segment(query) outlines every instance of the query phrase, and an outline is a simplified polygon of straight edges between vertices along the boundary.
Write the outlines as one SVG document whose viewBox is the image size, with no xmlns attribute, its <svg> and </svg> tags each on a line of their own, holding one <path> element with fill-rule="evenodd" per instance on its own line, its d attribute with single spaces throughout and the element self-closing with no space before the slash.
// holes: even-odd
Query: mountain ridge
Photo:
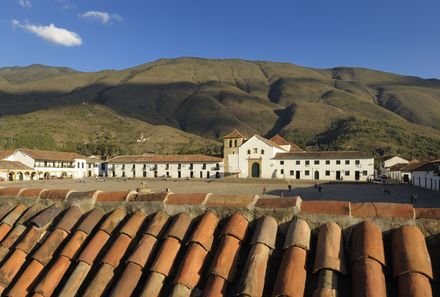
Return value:
<svg viewBox="0 0 440 297">
<path fill-rule="evenodd" d="M 104 70 L 96 72 L 84 72 L 49 69 L 48 74 L 42 73 L 41 64 L 38 71 L 24 76 L 24 81 L 19 82 L 19 76 L 15 76 L 14 84 L 2 79 L 2 68 L 0 68 L 0 116 L 16 116 L 50 109 L 58 106 L 65 107 L 86 103 L 101 105 L 126 118 L 132 118 L 154 125 L 164 125 L 195 135 L 218 141 L 220 137 L 236 127 L 248 134 L 259 134 L 267 136 L 281 134 L 312 149 L 344 149 L 348 145 L 341 140 L 350 136 L 350 129 L 343 129 L 347 135 L 338 135 L 332 140 L 327 137 L 321 137 L 339 125 L 350 125 L 359 128 L 359 123 L 363 123 L 378 133 L 391 127 L 412 141 L 416 147 L 408 148 L 391 134 L 388 146 L 382 142 L 379 149 L 384 153 L 398 153 L 434 155 L 440 146 L 440 80 L 406 76 L 364 68 L 338 67 L 327 69 L 309 68 L 287 63 L 282 63 L 233 59 L 167 58 L 121 70 Z M 416 139 L 417 134 L 433 141 L 433 147 L 418 147 Z M 374 141 L 374 136 L 365 131 L 360 134 L 356 132 L 360 138 L 354 148 L 359 148 L 366 138 Z M 371 145 L 366 150 L 375 154 L 381 154 Z M 26 75 L 28 69 L 21 69 Z"/>
</svg>

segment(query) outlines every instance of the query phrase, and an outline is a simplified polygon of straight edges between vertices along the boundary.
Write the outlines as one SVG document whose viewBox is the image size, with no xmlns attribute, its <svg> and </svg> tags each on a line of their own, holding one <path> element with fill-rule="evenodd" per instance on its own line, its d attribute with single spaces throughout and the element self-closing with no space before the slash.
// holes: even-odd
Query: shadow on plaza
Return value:
<svg viewBox="0 0 440 297">
<path fill-rule="evenodd" d="M 398 203 L 412 203 L 411 196 L 416 194 L 417 198 L 416 207 L 422 207 L 433 208 L 440 207 L 440 192 L 425 189 L 409 185 L 392 185 L 370 184 L 321 184 L 308 187 L 296 187 L 293 185 L 291 190 L 289 190 L 287 184 L 285 188 L 269 189 L 264 195 L 263 190 L 259 195 L 262 197 L 267 196 L 290 197 L 299 196 L 304 200 L 348 201 L 355 202 L 375 202 Z"/>
</svg>

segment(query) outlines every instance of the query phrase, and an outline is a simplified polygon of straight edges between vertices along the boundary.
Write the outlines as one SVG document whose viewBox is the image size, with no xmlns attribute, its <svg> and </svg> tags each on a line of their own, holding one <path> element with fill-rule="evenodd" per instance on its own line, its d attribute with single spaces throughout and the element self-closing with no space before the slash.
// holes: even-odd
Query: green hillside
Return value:
<svg viewBox="0 0 440 297">
<path fill-rule="evenodd" d="M 440 81 L 399 75 L 366 69 L 341 67 L 330 69 L 314 69 L 283 63 L 204 59 L 196 58 L 180 58 L 176 59 L 163 59 L 120 71 L 108 70 L 91 73 L 79 72 L 66 68 L 49 67 L 38 65 L 10 70 L 0 69 L 0 115 L 8 115 L 7 119 L 20 126 L 28 118 L 49 117 L 61 109 L 67 114 L 80 114 L 85 112 L 78 107 L 84 104 L 100 110 L 102 117 L 94 122 L 95 127 L 86 130 L 87 137 L 69 127 L 83 120 L 77 119 L 42 131 L 53 139 L 57 147 L 66 146 L 66 141 L 59 135 L 70 135 L 67 139 L 71 142 L 78 143 L 91 142 L 97 133 L 118 135 L 118 125 L 99 125 L 107 117 L 107 113 L 120 117 L 122 126 L 132 123 L 133 127 L 142 126 L 168 128 L 161 134 L 165 140 L 155 142 L 165 150 L 176 150 L 164 141 L 176 131 L 188 132 L 187 139 L 193 139 L 190 146 L 201 141 L 196 135 L 216 141 L 224 134 L 235 128 L 249 135 L 257 133 L 270 137 L 278 132 L 310 149 L 326 148 L 333 149 L 360 149 L 379 155 L 391 153 L 426 156 L 440 155 Z M 28 126 L 21 133 L 29 133 L 34 130 Z M 129 137 L 135 137 L 140 131 L 130 127 L 134 134 Z M 116 141 L 123 143 L 127 138 L 117 137 Z M 14 145 L 3 139 L 0 145 Z M 126 148 L 136 151 L 138 146 L 134 145 Z M 2 124 L 2 136 L 8 128 Z"/>
</svg>

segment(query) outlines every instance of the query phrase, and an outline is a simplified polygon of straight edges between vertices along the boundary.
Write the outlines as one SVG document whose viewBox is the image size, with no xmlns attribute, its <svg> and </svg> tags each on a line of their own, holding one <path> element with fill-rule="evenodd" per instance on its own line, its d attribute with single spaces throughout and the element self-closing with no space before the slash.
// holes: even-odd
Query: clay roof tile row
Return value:
<svg viewBox="0 0 440 297">
<path fill-rule="evenodd" d="M 313 296 L 345 296 L 351 292 L 353 296 L 387 296 L 387 285 L 399 291 L 399 296 L 411 296 L 412 291 L 432 297 L 431 281 L 434 277 L 433 267 L 438 260 L 432 240 L 430 250 L 420 229 L 414 226 L 398 226 L 415 220 L 421 213 L 416 213 L 410 218 L 401 217 L 401 221 L 384 216 L 376 218 L 382 224 L 389 222 L 390 229 L 381 229 L 371 221 L 362 221 L 362 216 L 352 216 L 352 206 L 348 202 L 348 212 L 339 217 L 322 216 L 322 224 L 310 224 L 323 210 L 322 206 L 306 204 L 307 212 L 292 212 L 291 208 L 279 208 L 268 217 L 261 208 L 254 213 L 239 207 L 207 211 L 190 209 L 187 214 L 182 207 L 173 212 L 159 207 L 152 215 L 136 209 L 151 209 L 147 202 L 124 208 L 119 202 L 96 202 L 96 207 L 85 204 L 89 210 L 82 214 L 83 206 L 70 206 L 65 201 L 51 206 L 52 198 L 43 199 L 37 201 L 26 207 L 28 201 L 0 200 L 0 235 L 4 232 L 0 245 L 0 291 L 9 296 L 123 296 L 188 296 L 192 294 L 204 296 L 309 296 L 313 290 Z M 427 215 L 431 227 L 436 223 L 435 212 Z M 343 288 L 336 282 L 352 280 L 352 286 Z M 385 277 L 385 269 L 394 271 L 394 279 Z M 389 239 L 381 236 L 391 230 Z M 289 210 L 288 218 L 279 216 Z M 350 263 L 345 262 L 346 255 L 350 255 Z M 387 254 L 392 255 L 392 261 L 387 261 Z M 317 276 L 309 277 L 312 272 Z M 319 212 L 313 213 L 315 207 Z M 386 239 L 390 244 L 384 245 Z"/>
</svg>

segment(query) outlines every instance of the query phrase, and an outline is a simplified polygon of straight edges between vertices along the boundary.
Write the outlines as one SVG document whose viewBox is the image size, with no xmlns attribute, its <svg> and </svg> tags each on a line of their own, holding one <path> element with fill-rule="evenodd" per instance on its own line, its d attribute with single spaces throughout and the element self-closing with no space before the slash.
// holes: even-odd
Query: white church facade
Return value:
<svg viewBox="0 0 440 297">
<path fill-rule="evenodd" d="M 294 144 L 288 142 L 278 135 L 268 139 L 258 135 L 255 135 L 248 139 L 238 131 L 235 130 L 224 137 L 224 154 L 225 176 L 233 176 L 241 178 L 271 178 L 305 180 L 325 180 L 364 181 L 371 180 L 374 176 L 374 158 L 370 157 L 363 153 L 352 151 L 333 151 L 307 152 L 302 150 Z"/>
</svg>

